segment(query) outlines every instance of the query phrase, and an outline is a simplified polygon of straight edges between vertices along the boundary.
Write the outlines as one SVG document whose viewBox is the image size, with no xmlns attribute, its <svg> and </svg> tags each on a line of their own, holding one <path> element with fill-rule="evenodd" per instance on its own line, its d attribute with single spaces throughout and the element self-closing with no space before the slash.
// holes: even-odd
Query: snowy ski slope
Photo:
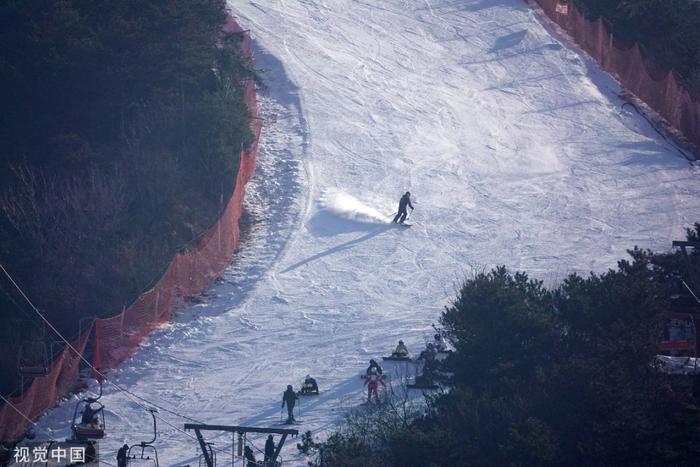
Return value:
<svg viewBox="0 0 700 467">
<path fill-rule="evenodd" d="M 318 378 L 323 395 L 302 403 L 302 430 L 326 431 L 339 421 L 344 409 L 361 403 L 363 388 L 358 375 L 370 359 L 388 353 L 400 337 L 416 352 L 462 278 L 474 271 L 501 263 L 553 283 L 569 272 L 604 271 L 634 245 L 666 250 L 700 214 L 698 173 L 638 116 L 619 112 L 618 85 L 569 44 L 552 35 L 523 0 L 236 0 L 230 4 L 256 40 L 256 61 L 270 87 L 261 102 L 265 122 L 258 169 L 246 200 L 249 213 L 246 240 L 224 280 L 153 335 L 137 354 L 114 373 L 115 380 L 133 392 L 190 417 L 210 423 L 271 426 L 279 421 L 281 393 L 289 382 L 297 386 L 307 372 Z M 109 436 L 101 445 L 110 458 L 122 443 L 148 439 L 150 416 L 126 396 L 107 386 L 105 398 Z M 159 421 L 161 465 L 197 463 L 194 440 Z M 67 436 L 74 400 L 63 403 L 40 421 L 55 437 Z M 409 229 L 386 226 L 402 192 L 414 194 L 416 209 Z M 281 455 L 289 465 L 304 465 L 291 440 Z M 161 412 L 161 418 L 180 428 L 186 420 Z M 226 448 L 230 436 L 216 437 L 217 447 Z M 225 465 L 227 456 L 220 452 L 218 465 Z M 264 437 L 252 439 L 262 449 Z"/>
</svg>

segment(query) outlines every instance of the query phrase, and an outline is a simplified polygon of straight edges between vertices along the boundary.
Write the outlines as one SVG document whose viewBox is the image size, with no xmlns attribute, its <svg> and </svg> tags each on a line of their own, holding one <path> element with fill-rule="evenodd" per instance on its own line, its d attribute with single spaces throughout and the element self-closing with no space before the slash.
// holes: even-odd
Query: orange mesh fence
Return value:
<svg viewBox="0 0 700 467">
<path fill-rule="evenodd" d="M 92 362 L 96 368 L 103 369 L 113 368 L 132 355 L 140 343 L 154 328 L 170 319 L 172 312 L 185 298 L 202 293 L 209 284 L 224 271 L 240 241 L 239 221 L 241 214 L 245 186 L 253 174 L 261 126 L 258 117 L 255 84 L 252 80 L 245 83 L 244 90 L 246 103 L 253 117 L 251 126 L 255 136 L 252 146 L 241 151 L 239 168 L 234 191 L 218 222 L 201 235 L 197 246 L 185 252 L 176 255 L 155 287 L 142 295 L 127 309 L 117 316 L 95 320 L 95 349 Z M 252 61 L 252 44 L 249 34 L 242 30 L 230 16 L 225 31 L 243 34 L 242 48 L 245 56 Z"/>
<path fill-rule="evenodd" d="M 10 402 L 23 414 L 31 419 L 35 419 L 54 404 L 57 399 L 68 392 L 77 379 L 80 366 L 80 359 L 79 354 L 67 347 L 54 359 L 45 376 L 36 377 L 20 397 L 9 398 Z M 5 403 L 0 409 L 0 440 L 10 440 L 20 437 L 26 429 L 28 424 L 25 418 L 9 405 Z M 70 344 L 82 355 L 92 329 L 90 326 L 85 332 Z"/>
<path fill-rule="evenodd" d="M 97 369 L 110 369 L 131 356 L 140 343 L 155 327 L 169 320 L 175 307 L 187 297 L 201 293 L 227 267 L 240 239 L 239 225 L 245 188 L 253 173 L 262 123 L 258 117 L 255 83 L 251 80 L 244 84 L 245 101 L 253 118 L 251 125 L 255 138 L 251 147 L 241 151 L 239 168 L 234 191 L 226 207 L 216 224 L 201 235 L 197 246 L 174 257 L 163 276 L 153 288 L 140 296 L 132 305 L 117 316 L 95 320 L 93 364 Z M 51 407 L 59 397 L 68 392 L 78 376 L 80 362 L 76 353 L 66 348 L 54 360 L 46 376 L 36 378 L 20 397 L 9 399 L 20 411 L 32 420 Z M 6 404 L 0 407 L 0 440 L 10 440 L 21 436 L 26 429 L 28 422 L 10 406 Z M 230 15 L 224 31 L 243 34 L 242 49 L 245 57 L 252 62 L 252 42 L 249 34 L 238 26 Z M 80 353 L 84 351 L 92 330 L 92 325 L 72 344 Z"/>
<path fill-rule="evenodd" d="M 567 3 L 560 0 L 535 0 L 549 17 L 566 31 L 574 39 L 577 44 L 600 64 L 602 68 L 617 78 L 624 87 L 642 100 L 685 136 L 693 144 L 696 154 L 700 145 L 700 102 L 692 97 L 672 71 L 661 68 L 641 50 L 638 44 L 627 44 L 617 41 L 600 18 L 595 21 L 587 20 L 571 0 Z"/>
</svg>

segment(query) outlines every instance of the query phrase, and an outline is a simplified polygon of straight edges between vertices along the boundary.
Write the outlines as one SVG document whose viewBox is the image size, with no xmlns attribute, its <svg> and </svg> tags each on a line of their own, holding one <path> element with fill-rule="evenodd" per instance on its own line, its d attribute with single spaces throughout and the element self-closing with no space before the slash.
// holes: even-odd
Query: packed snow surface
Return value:
<svg viewBox="0 0 700 467">
<path fill-rule="evenodd" d="M 563 38 L 552 32 L 522 0 L 241 0 L 230 3 L 243 26 L 251 30 L 256 42 L 256 62 L 269 86 L 261 102 L 265 123 L 257 172 L 247 194 L 246 239 L 223 280 L 152 335 L 134 357 L 112 373 L 113 379 L 134 393 L 185 416 L 214 424 L 276 426 L 280 417 L 281 394 L 288 383 L 297 386 L 308 372 L 319 380 L 321 396 L 302 400 L 300 429 L 323 433 L 337 425 L 345 409 L 361 403 L 364 389 L 358 376 L 370 358 L 388 354 L 400 337 L 417 353 L 464 276 L 500 263 L 553 284 L 571 272 L 604 271 L 635 245 L 664 250 L 700 217 L 698 173 L 638 116 L 620 111 L 619 86 Z M 109 436 L 100 443 L 107 461 L 124 441 L 148 440 L 151 417 L 131 398 L 107 385 L 104 398 Z M 162 465 L 196 463 L 195 440 L 178 431 L 186 420 L 161 410 L 157 445 Z M 57 438 L 67 436 L 75 399 L 63 403 L 39 422 Z M 406 190 L 414 195 L 413 227 L 404 229 L 387 224 Z M 304 465 L 291 440 L 282 453 L 286 465 Z M 230 435 L 208 434 L 220 449 L 230 448 Z M 218 465 L 230 464 L 230 457 L 221 452 Z M 264 436 L 248 438 L 262 449 Z"/>
</svg>

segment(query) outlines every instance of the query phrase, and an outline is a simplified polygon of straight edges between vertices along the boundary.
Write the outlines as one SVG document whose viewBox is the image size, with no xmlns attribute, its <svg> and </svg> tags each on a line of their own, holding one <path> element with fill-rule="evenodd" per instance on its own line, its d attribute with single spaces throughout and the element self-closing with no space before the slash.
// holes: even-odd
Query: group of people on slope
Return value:
<svg viewBox="0 0 700 467">
<path fill-rule="evenodd" d="M 264 451 L 264 460 L 262 464 L 255 459 L 255 454 L 250 446 L 245 446 L 244 451 L 244 457 L 246 461 L 246 467 L 272 466 L 277 465 L 274 460 L 277 447 L 274 441 L 273 435 L 269 434 L 267 438 Z"/>
</svg>

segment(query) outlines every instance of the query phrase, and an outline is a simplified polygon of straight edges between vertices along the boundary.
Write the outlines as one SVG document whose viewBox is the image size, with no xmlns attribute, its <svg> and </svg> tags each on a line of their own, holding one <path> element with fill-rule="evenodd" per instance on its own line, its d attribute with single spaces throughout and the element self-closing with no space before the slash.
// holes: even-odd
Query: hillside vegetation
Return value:
<svg viewBox="0 0 700 467">
<path fill-rule="evenodd" d="M 256 77 L 238 50 L 242 36 L 223 34 L 226 19 L 225 0 L 58 0 L 9 0 L 0 3 L 0 174 L 0 259 L 40 309 L 69 337 L 77 335 L 80 318 L 115 314 L 156 281 L 178 248 L 196 241 L 197 236 L 214 223 L 234 187 L 241 147 L 251 143 L 250 116 L 243 101 L 243 81 Z M 3 278 L 0 297 L 0 338 L 6 351 L 0 360 L 0 392 L 16 388 L 16 349 L 20 342 L 42 334 L 27 306 Z"/>
<path fill-rule="evenodd" d="M 299 448 L 311 456 L 314 466 L 633 466 L 694 466 L 700 453 L 700 377 L 672 376 L 659 371 L 654 362 L 670 311 L 681 311 L 694 301 L 680 281 L 697 284 L 700 270 L 700 255 L 693 253 L 688 262 L 681 253 L 659 254 L 637 249 L 630 251 L 631 259 L 620 261 L 616 269 L 586 277 L 570 274 L 557 289 L 545 289 L 541 282 L 500 267 L 466 280 L 453 303 L 442 313 L 441 322 L 455 350 L 442 367 L 446 392 L 426 397 L 427 409 L 417 417 L 396 417 L 396 404 L 386 403 L 371 410 L 371 424 L 355 417 L 324 443 L 315 443 L 308 432 Z M 697 242 L 700 225 L 688 234 L 689 239 Z"/>
<path fill-rule="evenodd" d="M 622 41 L 640 43 L 659 65 L 676 70 L 684 80 L 696 97 L 700 96 L 700 3 L 696 0 L 573 0 L 582 9 L 589 18 L 603 17 L 615 36 Z"/>
</svg>

